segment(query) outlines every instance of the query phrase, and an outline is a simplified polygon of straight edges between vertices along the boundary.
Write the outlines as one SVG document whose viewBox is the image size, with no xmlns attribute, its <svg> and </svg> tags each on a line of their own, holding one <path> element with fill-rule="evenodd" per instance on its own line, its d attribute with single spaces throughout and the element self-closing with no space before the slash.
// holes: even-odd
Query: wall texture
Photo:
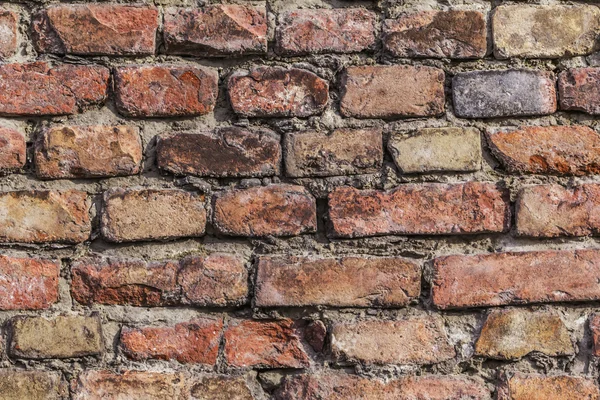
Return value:
<svg viewBox="0 0 600 400">
<path fill-rule="evenodd" d="M 171 399 L 285 400 L 600 399 L 598 359 L 600 344 L 600 244 L 595 236 L 600 232 L 600 123 L 600 6 L 594 1 L 379 0 L 157 1 L 153 3 L 3 2 L 0 12 L 0 286 L 0 400 L 74 399 L 162 400 Z"/>
</svg>

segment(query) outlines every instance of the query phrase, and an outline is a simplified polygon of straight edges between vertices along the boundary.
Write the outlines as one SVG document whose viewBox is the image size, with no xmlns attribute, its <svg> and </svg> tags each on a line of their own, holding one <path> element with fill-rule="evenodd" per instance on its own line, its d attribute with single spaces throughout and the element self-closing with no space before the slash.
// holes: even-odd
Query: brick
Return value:
<svg viewBox="0 0 600 400">
<path fill-rule="evenodd" d="M 304 306 L 325 305 L 339 307 L 392 307 L 405 306 L 420 295 L 421 269 L 419 265 L 402 258 L 361 258 L 355 257 L 329 258 L 321 258 L 288 256 L 284 257 L 259 257 L 254 300 L 258 307 L 289 306 Z"/>
<path fill-rule="evenodd" d="M 560 108 L 563 110 L 579 111 L 594 115 L 600 115 L 600 68 L 578 68 L 564 71 L 559 74 L 558 81 L 558 86 L 560 101 Z"/>
<path fill-rule="evenodd" d="M 532 312 L 518 309 L 492 311 L 488 316 L 475 347 L 475 354 L 490 358 L 504 360 L 512 360 L 521 358 L 532 352 L 537 352 L 552 356 L 573 355 L 574 351 L 566 326 L 558 316 L 544 312 Z"/>
<path fill-rule="evenodd" d="M 31 27 L 32 39 L 37 51 L 43 53 L 90 55 L 140 55 L 153 54 L 155 50 L 155 39 L 158 26 L 158 10 L 154 7 L 148 7 L 108 4 L 66 4 L 51 6 L 37 13 L 33 17 Z"/>
<path fill-rule="evenodd" d="M 0 207 L 3 211 L 0 215 L 0 242 L 39 243 L 49 243 L 53 242 L 66 243 L 80 243 L 89 239 L 91 228 L 89 213 L 91 205 L 86 193 L 74 190 L 59 191 L 41 190 L 34 191 L 17 191 L 0 193 Z M 36 218 L 31 218 L 32 214 Z"/>
<path fill-rule="evenodd" d="M 275 394 L 275 400 L 302 400 L 306 399 L 337 400 L 353 399 L 358 400 L 426 399 L 435 400 L 457 400 L 461 399 L 480 400 L 492 400 L 489 391 L 480 379 L 452 376 L 427 375 L 421 376 L 408 376 L 384 382 L 380 380 L 339 373 L 307 375 L 309 374 L 292 375 L 286 379 L 283 385 Z"/>
<path fill-rule="evenodd" d="M 108 69 L 101 66 L 69 65 L 65 64 L 52 67 L 46 62 L 36 62 L 23 64 L 4 64 L 0 66 L 0 116 L 27 116 L 60 115 L 75 114 L 90 106 L 104 103 L 107 96 L 108 82 L 110 74 Z"/>
<path fill-rule="evenodd" d="M 167 54 L 175 54 L 207 56 L 219 56 L 257 54 L 264 54 L 267 50 L 267 21 L 265 8 L 240 5 L 227 5 L 220 4 L 206 6 L 199 9 L 168 8 L 165 13 L 164 19 L 164 39 Z"/>
<path fill-rule="evenodd" d="M 450 309 L 550 302 L 590 301 L 600 299 L 600 289 L 597 284 L 600 274 L 600 252 L 593 250 L 576 250 L 574 251 L 543 251 L 498 253 L 467 256 L 448 256 L 435 259 L 433 264 L 434 274 L 432 285 L 432 299 L 435 306 L 440 309 Z"/>
<path fill-rule="evenodd" d="M 227 364 L 234 367 L 283 368 L 303 368 L 309 366 L 309 359 L 294 328 L 292 320 L 280 320 L 282 321 L 240 320 L 231 320 L 225 332 L 225 349 L 224 353 Z"/>
<path fill-rule="evenodd" d="M 376 320 L 347 323 L 338 323 L 334 324 L 331 336 L 331 351 L 337 362 L 347 363 L 386 364 L 433 364 L 452 359 L 455 355 L 455 351 L 449 342 L 440 319 L 433 317 L 410 317 L 405 319 L 396 321 L 386 321 Z"/>
<path fill-rule="evenodd" d="M 59 316 L 49 319 L 42 317 L 16 317 L 11 320 L 10 327 L 11 334 L 10 345 L 10 354 L 15 357 L 28 359 L 69 358 L 101 354 L 103 350 L 103 343 L 100 320 L 97 314 L 90 316 Z"/>
<path fill-rule="evenodd" d="M 468 234 L 490 232 L 502 232 L 507 231 L 510 217 L 509 204 L 506 191 L 490 183 L 471 182 L 463 184 L 412 184 L 402 185 L 390 191 L 360 190 L 349 187 L 337 188 L 329 194 L 328 202 L 329 206 L 330 236 L 348 238 L 398 234 L 409 235 Z"/>
<path fill-rule="evenodd" d="M 340 110 L 343 116 L 362 118 L 383 118 L 436 116 L 444 113 L 444 87 L 445 73 L 440 69 L 423 66 L 417 66 L 395 65 L 396 66 L 371 66 L 351 67 L 347 68 L 341 79 L 341 95 Z"/>
<path fill-rule="evenodd" d="M 127 357 L 135 361 L 142 361 L 150 359 L 169 360 L 175 360 L 181 363 L 190 363 L 214 365 L 217 359 L 223 324 L 223 320 L 203 319 L 197 319 L 189 322 L 179 323 L 172 326 L 163 327 L 123 328 L 120 335 L 121 348 Z"/>
<path fill-rule="evenodd" d="M 0 372 L 0 391 L 3 400 L 62 400 L 68 397 L 68 387 L 58 372 L 30 371 L 15 369 L 2 369 Z"/>
<path fill-rule="evenodd" d="M 521 236 L 538 237 L 583 236 L 597 234 L 600 230 L 600 219 L 598 215 L 600 208 L 600 185 L 594 184 L 589 184 L 568 188 L 555 184 L 526 187 L 520 191 L 516 203 L 516 233 Z"/>
<path fill-rule="evenodd" d="M 507 171 L 516 174 L 528 173 L 535 174 L 570 175 L 580 176 L 600 173 L 600 140 L 597 133 L 593 129 L 583 126 L 525 126 L 527 127 L 491 129 L 487 129 L 487 140 L 492 153 Z"/>
<path fill-rule="evenodd" d="M 314 351 L 318 352 L 322 352 L 324 348 L 326 339 L 327 332 L 327 328 L 323 322 L 319 320 L 314 320 L 309 322 L 304 329 L 304 340 L 312 347 Z"/>
<path fill-rule="evenodd" d="M 504 59 L 512 57 L 539 58 L 558 58 L 566 56 L 583 55 L 588 54 L 597 48 L 596 39 L 600 31 L 600 9 L 595 6 L 564 6 L 560 5 L 542 6 L 520 4 L 518 5 L 503 5 L 495 8 L 492 19 L 492 27 L 494 47 L 494 53 L 497 58 Z"/>
<path fill-rule="evenodd" d="M 0 170 L 9 171 L 21 168 L 26 164 L 26 142 L 23 134 L 16 130 L 4 127 L 0 127 Z"/>
<path fill-rule="evenodd" d="M 548 115 L 554 113 L 557 107 L 556 101 L 555 78 L 553 73 L 528 70 L 507 70 L 505 71 L 476 71 L 460 73 L 454 76 L 452 84 L 454 111 L 457 116 L 463 118 L 490 118 L 499 117 Z"/>
<path fill-rule="evenodd" d="M 191 385 L 191 399 L 196 400 L 255 400 L 248 383 L 244 377 L 220 376 L 206 376 L 201 378 L 196 382 Z"/>
<path fill-rule="evenodd" d="M 600 356 L 600 314 L 592 314 L 589 319 L 589 329 L 591 333 L 592 339 L 592 354 L 597 357 Z"/>
<path fill-rule="evenodd" d="M 180 292 L 177 282 L 177 275 L 179 268 L 179 264 L 175 262 L 148 262 L 141 260 L 83 258 L 73 263 L 71 271 L 72 275 L 71 294 L 76 301 L 85 305 L 100 304 L 142 306 L 147 307 L 172 305 L 178 303 Z"/>
<path fill-rule="evenodd" d="M 374 173 L 380 169 L 383 161 L 383 154 L 382 133 L 381 129 L 338 129 L 329 134 L 317 131 L 309 131 L 293 132 L 286 134 L 284 143 L 285 153 L 285 165 L 287 175 L 291 177 L 327 176 Z"/>
<path fill-rule="evenodd" d="M 191 133 L 178 133 L 159 137 L 156 153 L 158 167 L 169 172 L 179 175 L 188 175 L 215 177 L 260 177 L 276 175 L 280 173 L 281 155 L 280 136 L 268 129 L 247 129 L 235 127 L 228 127 L 205 132 Z"/>
<path fill-rule="evenodd" d="M 330 53 L 346 53 L 359 52 L 371 48 L 375 43 L 375 35 L 377 18 L 374 13 L 361 8 L 337 9 L 303 9 L 280 13 L 276 35 L 277 46 L 276 51 L 281 54 L 290 55 L 296 55 Z"/>
<path fill-rule="evenodd" d="M 235 256 L 219 253 L 214 253 L 205 257 L 193 256 L 187 257 L 181 261 L 181 269 L 178 276 L 178 282 L 182 289 L 183 303 L 199 306 L 238 306 L 246 303 L 248 296 L 248 274 L 244 260 Z"/>
<path fill-rule="evenodd" d="M 142 147 L 138 128 L 126 126 L 60 126 L 46 129 L 39 134 L 35 146 L 35 159 L 36 175 L 40 178 L 50 179 L 67 178 L 89 178 L 131 175 L 139 173 L 142 156 Z"/>
<path fill-rule="evenodd" d="M 481 58 L 485 56 L 487 51 L 487 30 L 486 17 L 479 11 L 449 10 L 447 11 L 423 11 L 404 14 L 395 19 L 385 20 L 383 28 L 383 44 L 386 51 L 397 57 L 406 57 L 447 58 L 458 59 Z"/>
<path fill-rule="evenodd" d="M 17 50 L 18 24 L 19 16 L 15 13 L 9 10 L 3 9 L 0 8 L 0 31 L 2 32 L 2 36 L 0 39 L 0 57 L 7 58 L 15 54 Z"/>
<path fill-rule="evenodd" d="M 58 285 L 60 269 L 60 261 L 32 258 L 18 258 L 0 255 L 0 310 L 31 310 L 46 309 L 58 301 Z"/>
<path fill-rule="evenodd" d="M 213 111 L 215 106 L 218 92 L 218 73 L 212 69 L 200 67 L 181 65 L 154 65 L 152 66 L 129 66 L 117 67 L 114 72 L 115 92 L 115 102 L 118 112 L 126 116 L 135 117 L 160 117 L 195 116 L 207 114 Z"/>
<path fill-rule="evenodd" d="M 393 157 L 395 163 L 402 173 L 419 173 L 452 171 L 461 172 L 467 172 L 480 170 L 481 166 L 482 155 L 480 134 L 478 130 L 473 128 L 460 128 L 446 127 L 444 128 L 428 128 L 420 129 L 408 135 L 393 135 L 388 142 L 388 148 Z"/>
<path fill-rule="evenodd" d="M 600 394 L 594 380 L 581 377 L 568 376 L 564 375 L 550 376 L 546 376 L 538 374 L 532 374 L 516 373 L 498 387 L 498 400 L 559 400 L 566 399 L 597 400 L 600 398 Z"/>
<path fill-rule="evenodd" d="M 228 85 L 229 96 L 234 112 L 244 117 L 305 117 L 322 113 L 326 106 L 329 98 L 329 86 L 327 82 L 310 71 L 295 68 L 271 67 L 258 67 L 249 71 L 238 71 L 229 78 Z"/>
<path fill-rule="evenodd" d="M 182 373 L 127 371 L 121 374 L 103 370 L 89 370 L 80 374 L 77 380 L 73 385 L 73 400 L 104 400 L 129 399 L 162 400 L 183 399 L 187 397 L 185 386 L 186 382 Z"/>
<path fill-rule="evenodd" d="M 122 242 L 148 240 L 163 240 L 184 237 L 195 237 L 205 235 L 206 213 L 203 196 L 179 190 L 128 190 L 120 188 L 115 188 L 105 191 L 104 196 L 104 205 L 102 212 L 101 230 L 105 239 L 114 242 Z"/>
<path fill-rule="evenodd" d="M 316 214 L 316 202 L 308 190 L 301 186 L 281 184 L 262 187 L 255 187 L 247 189 L 237 189 L 229 190 L 219 193 L 213 198 L 214 216 L 213 224 L 217 231 L 225 235 L 257 237 L 264 236 L 290 236 L 315 232 L 317 227 Z"/>
</svg>

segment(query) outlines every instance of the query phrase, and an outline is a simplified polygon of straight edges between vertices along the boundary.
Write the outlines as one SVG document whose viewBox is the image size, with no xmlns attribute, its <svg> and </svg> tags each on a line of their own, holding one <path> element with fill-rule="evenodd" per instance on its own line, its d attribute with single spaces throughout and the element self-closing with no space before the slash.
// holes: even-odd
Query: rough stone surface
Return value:
<svg viewBox="0 0 600 400">
<path fill-rule="evenodd" d="M 450 11 L 424 11 L 404 14 L 397 18 L 386 20 L 383 27 L 383 37 L 384 49 L 396 57 L 418 57 L 464 59 L 485 57 L 487 50 L 487 27 L 485 15 L 478 11 L 448 10 Z"/>
<path fill-rule="evenodd" d="M 66 384 L 59 373 L 55 372 L 33 371 L 28 371 L 17 369 L 4 369 L 0 371 L 0 391 L 3 400 L 64 400 L 69 392 Z"/>
<path fill-rule="evenodd" d="M 0 8 L 0 32 L 2 32 L 0 39 L 0 57 L 7 58 L 15 54 L 17 50 L 18 26 L 18 15 L 12 11 Z"/>
<path fill-rule="evenodd" d="M 600 314 L 593 314 L 589 320 L 589 329 L 591 333 L 592 337 L 592 342 L 593 340 L 592 347 L 593 355 L 597 357 L 600 356 Z"/>
<path fill-rule="evenodd" d="M 482 154 L 480 133 L 477 129 L 471 128 L 428 128 L 420 129 L 408 135 L 393 135 L 388 142 L 388 148 L 393 157 L 395 163 L 402 173 L 419 173 L 449 171 L 463 172 L 476 171 L 481 168 Z"/>
<path fill-rule="evenodd" d="M 420 295 L 421 267 L 408 260 L 400 258 L 371 258 L 346 257 L 338 259 L 333 258 L 293 257 L 259 257 L 255 291 L 255 304 L 261 307 L 326 305 L 340 307 L 393 307 L 404 306 Z"/>
<path fill-rule="evenodd" d="M 0 255 L 0 310 L 28 310 L 45 309 L 58 301 L 60 262 L 55 260 L 28 258 L 18 258 Z"/>
<path fill-rule="evenodd" d="M 467 234 L 489 232 L 504 232 L 508 228 L 510 212 L 505 192 L 493 184 L 472 182 L 463 184 L 416 184 L 402 185 L 390 191 L 359 190 L 349 187 L 336 188 L 329 196 L 329 218 L 331 226 L 331 236 L 347 238 L 393 234 L 416 235 Z"/>
<path fill-rule="evenodd" d="M 212 376 L 204 376 L 192 385 L 191 390 L 191 400 L 254 400 L 255 398 L 244 377 Z"/>
<path fill-rule="evenodd" d="M 215 4 L 198 9 L 167 8 L 164 19 L 164 40 L 167 54 L 175 54 L 209 56 L 216 56 L 258 54 L 267 53 L 267 20 L 265 8 L 240 5 Z"/>
<path fill-rule="evenodd" d="M 180 373 L 157 372 L 127 371 L 121 374 L 103 370 L 89 370 L 80 374 L 76 382 L 73 386 L 73 400 L 117 400 L 126 399 L 163 400 L 184 399 L 186 395 L 185 381 L 184 376 Z"/>
<path fill-rule="evenodd" d="M 550 72 L 527 70 L 508 70 L 506 71 L 478 71 L 459 73 L 453 78 L 452 86 L 454 109 L 456 116 L 464 118 L 485 118 L 545 115 L 555 113 L 557 105 L 554 75 Z"/>
<path fill-rule="evenodd" d="M 420 117 L 441 115 L 444 111 L 444 85 L 445 75 L 443 70 L 431 67 L 395 65 L 396 66 L 374 66 L 348 67 L 341 79 L 341 94 L 340 111 L 345 117 L 374 118 Z"/>
<path fill-rule="evenodd" d="M 576 68 L 564 71 L 559 74 L 558 81 L 558 85 L 560 100 L 560 108 L 563 110 L 579 111 L 594 115 L 600 115 L 600 68 Z"/>
<path fill-rule="evenodd" d="M 596 400 L 600 397 L 600 393 L 594 380 L 580 377 L 562 375 L 554 376 L 546 376 L 538 374 L 532 374 L 514 373 L 498 390 L 498 400 L 560 400 L 567 399 Z"/>
<path fill-rule="evenodd" d="M 24 135 L 20 132 L 16 130 L 8 128 L 0 127 L 0 170 L 9 171 L 21 168 L 26 164 L 26 143 Z"/>
</svg>

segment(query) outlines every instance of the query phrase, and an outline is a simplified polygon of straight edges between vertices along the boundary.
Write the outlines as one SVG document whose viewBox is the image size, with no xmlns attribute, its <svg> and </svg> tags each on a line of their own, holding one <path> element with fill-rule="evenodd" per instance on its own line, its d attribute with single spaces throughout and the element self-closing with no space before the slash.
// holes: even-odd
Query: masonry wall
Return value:
<svg viewBox="0 0 600 400">
<path fill-rule="evenodd" d="M 3 2 L 0 13 L 0 349 L 0 399 L 232 399 L 236 400 L 447 399 L 599 399 L 600 297 L 600 144 L 600 52 L 600 5 L 594 1 L 379 0 L 158 1 L 145 3 L 38 2 Z"/>
</svg>

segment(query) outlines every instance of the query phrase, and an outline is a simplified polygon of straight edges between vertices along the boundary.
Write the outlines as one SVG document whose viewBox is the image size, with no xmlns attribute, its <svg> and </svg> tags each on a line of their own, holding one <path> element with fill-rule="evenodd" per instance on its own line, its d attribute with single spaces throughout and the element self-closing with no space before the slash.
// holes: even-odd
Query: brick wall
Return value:
<svg viewBox="0 0 600 400">
<path fill-rule="evenodd" d="M 600 399 L 599 373 L 600 339 L 600 149 L 600 4 L 594 1 L 380 0 L 157 1 L 144 3 L 30 1 L 1 3 L 0 9 L 0 399 L 231 400 L 445 400 Z"/>
</svg>

